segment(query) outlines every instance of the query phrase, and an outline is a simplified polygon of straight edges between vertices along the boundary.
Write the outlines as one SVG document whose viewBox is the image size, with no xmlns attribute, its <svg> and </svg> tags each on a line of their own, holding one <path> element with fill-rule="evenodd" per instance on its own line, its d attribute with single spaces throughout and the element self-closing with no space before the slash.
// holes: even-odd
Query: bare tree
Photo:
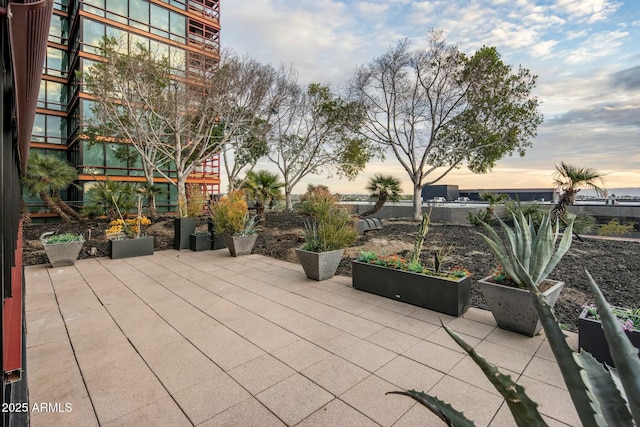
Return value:
<svg viewBox="0 0 640 427">
<path fill-rule="evenodd" d="M 100 54 L 105 60 L 94 64 L 84 76 L 84 83 L 96 99 L 95 115 L 103 127 L 112 129 L 115 137 L 132 145 L 146 163 L 169 182 L 177 187 L 179 215 L 186 215 L 187 203 L 185 183 L 189 175 L 208 158 L 219 152 L 239 133 L 272 114 L 264 105 L 268 84 L 253 73 L 255 66 L 254 61 L 230 53 L 223 55 L 219 64 L 193 61 L 177 66 L 169 57 L 158 55 L 141 45 L 133 46 L 125 54 L 115 39 L 106 38 L 101 45 Z M 170 163 L 176 177 L 170 174 L 167 167 Z"/>
<path fill-rule="evenodd" d="M 287 101 L 282 103 L 277 113 L 277 119 L 269 135 L 270 150 L 267 156 L 278 168 L 284 177 L 286 209 L 292 209 L 291 193 L 294 187 L 308 174 L 317 174 L 329 169 L 335 169 L 339 175 L 352 179 L 362 170 L 371 156 L 370 146 L 365 139 L 357 137 L 356 131 L 360 126 L 364 117 L 361 105 L 357 102 L 349 102 L 331 92 L 329 87 L 313 82 L 305 89 L 298 87 L 290 91 L 290 96 Z"/>
<path fill-rule="evenodd" d="M 536 78 L 523 68 L 512 74 L 510 66 L 504 64 L 495 48 L 483 47 L 468 59 L 456 46 L 447 45 L 439 31 L 431 31 L 428 47 L 412 49 L 409 41 L 405 39 L 369 64 L 358 69 L 350 85 L 350 92 L 354 99 L 364 104 L 368 110 L 363 128 L 366 135 L 385 150 L 391 150 L 409 176 L 413 184 L 414 219 L 419 220 L 422 214 L 421 190 L 424 185 L 434 184 L 452 170 L 466 162 L 469 169 L 477 173 L 488 172 L 503 155 L 517 153 L 522 157 L 543 118 L 537 111 L 538 101 L 531 94 Z"/>
</svg>

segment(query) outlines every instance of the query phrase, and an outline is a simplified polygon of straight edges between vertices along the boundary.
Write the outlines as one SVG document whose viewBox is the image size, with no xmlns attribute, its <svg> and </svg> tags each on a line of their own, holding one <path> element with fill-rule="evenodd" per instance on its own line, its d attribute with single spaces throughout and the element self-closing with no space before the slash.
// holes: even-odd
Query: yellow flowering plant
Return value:
<svg viewBox="0 0 640 427">
<path fill-rule="evenodd" d="M 256 219 L 249 216 L 245 192 L 242 190 L 236 190 L 231 192 L 226 196 L 222 197 L 219 201 L 215 202 L 210 208 L 211 212 L 211 218 L 214 225 L 214 229 L 216 234 L 232 236 L 241 236 L 253 234 L 258 230 Z"/>
</svg>

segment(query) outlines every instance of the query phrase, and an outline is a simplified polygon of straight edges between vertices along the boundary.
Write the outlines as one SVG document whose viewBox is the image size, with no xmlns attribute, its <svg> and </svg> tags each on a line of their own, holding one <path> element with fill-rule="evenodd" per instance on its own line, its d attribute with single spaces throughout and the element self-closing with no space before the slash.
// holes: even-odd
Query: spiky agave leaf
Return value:
<svg viewBox="0 0 640 427">
<path fill-rule="evenodd" d="M 640 362 L 637 349 L 632 345 L 627 337 L 597 285 L 591 275 L 585 270 L 590 287 L 595 297 L 595 301 L 609 347 L 612 358 L 617 370 L 625 392 L 631 413 L 637 424 L 640 424 Z"/>
<path fill-rule="evenodd" d="M 474 422 L 466 418 L 462 412 L 458 411 L 449 404 L 437 398 L 415 390 L 408 390 L 404 391 L 393 391 L 385 393 L 387 394 L 393 394 L 404 395 L 412 398 L 430 410 L 444 422 L 448 427 L 475 427 Z"/>
<path fill-rule="evenodd" d="M 588 386 L 588 388 L 593 397 L 592 402 L 592 406 L 596 414 L 596 420 L 600 413 L 603 418 L 602 425 L 622 427 L 630 427 L 634 426 L 633 419 L 619 390 L 615 382 L 610 374 L 601 363 L 596 360 L 591 354 L 585 351 L 574 354 L 576 361 L 582 368 L 583 377 Z"/>
<path fill-rule="evenodd" d="M 547 426 L 537 409 L 538 405 L 527 396 L 523 387 L 513 381 L 510 376 L 502 374 L 497 367 L 489 362 L 459 336 L 441 322 L 444 329 L 456 342 L 474 361 L 482 370 L 485 375 L 496 389 L 504 398 L 518 426 L 524 427 L 543 426 Z"/>
</svg>

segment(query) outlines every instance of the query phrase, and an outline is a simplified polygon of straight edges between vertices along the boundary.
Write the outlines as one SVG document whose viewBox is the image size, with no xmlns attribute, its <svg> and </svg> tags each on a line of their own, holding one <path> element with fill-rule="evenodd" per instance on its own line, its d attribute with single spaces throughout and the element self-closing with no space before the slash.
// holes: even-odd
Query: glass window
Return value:
<svg viewBox="0 0 640 427">
<path fill-rule="evenodd" d="M 63 143 L 62 139 L 66 139 L 66 118 L 58 116 L 49 115 L 46 119 L 46 126 L 47 142 L 54 143 Z"/>
<path fill-rule="evenodd" d="M 105 0 L 86 0 L 82 2 L 82 9 L 87 12 L 95 15 L 105 17 Z"/>
<path fill-rule="evenodd" d="M 185 53 L 184 49 L 171 46 L 169 50 L 170 68 L 177 70 L 185 70 L 185 63 L 186 65 L 185 57 Z"/>
<path fill-rule="evenodd" d="M 86 124 L 92 124 L 96 125 L 98 123 L 93 123 L 95 120 L 95 114 L 93 110 L 94 102 L 90 100 L 84 99 L 82 101 L 82 122 Z"/>
<path fill-rule="evenodd" d="M 171 5 L 177 8 L 185 10 L 187 9 L 186 2 L 187 1 L 174 0 L 170 0 L 169 3 Z"/>
<path fill-rule="evenodd" d="M 122 161 L 116 158 L 116 154 L 119 144 L 111 143 L 106 143 L 106 157 L 107 175 L 127 175 L 127 165 L 126 161 Z"/>
<path fill-rule="evenodd" d="M 150 51 L 151 55 L 159 60 L 162 58 L 169 58 L 169 47 L 167 44 L 156 41 L 152 39 L 150 41 Z"/>
<path fill-rule="evenodd" d="M 84 19 L 83 24 L 83 50 L 92 53 L 98 53 L 98 49 L 99 45 L 103 38 L 105 34 L 105 25 L 94 21 Z"/>
<path fill-rule="evenodd" d="M 106 10 L 108 11 L 106 15 L 107 18 L 117 22 L 123 23 L 127 23 L 127 18 L 128 13 L 127 6 L 127 0 L 106 0 Z M 136 3 L 134 0 L 132 3 Z"/>
<path fill-rule="evenodd" d="M 170 12 L 170 32 L 172 33 L 171 38 L 172 40 L 183 41 L 186 37 L 186 18 L 182 15 L 175 12 Z"/>
<path fill-rule="evenodd" d="M 36 114 L 35 117 L 34 124 L 32 129 L 32 133 L 31 142 L 45 142 L 45 132 L 46 122 L 44 114 Z"/>
<path fill-rule="evenodd" d="M 43 80 L 41 80 L 40 85 L 37 107 L 42 108 L 46 108 L 46 87 L 47 81 Z"/>
<path fill-rule="evenodd" d="M 52 47 L 47 47 L 47 54 L 45 66 L 45 74 L 56 76 L 60 77 L 66 75 L 66 63 L 67 61 L 66 56 L 66 52 Z"/>
<path fill-rule="evenodd" d="M 38 102 L 38 107 L 43 108 L 60 111 L 65 111 L 67 102 L 66 95 L 66 90 L 64 90 L 64 85 L 60 83 L 51 81 L 41 80 Z"/>
<path fill-rule="evenodd" d="M 142 29 L 145 31 L 149 31 L 149 3 L 141 0 L 131 1 L 129 4 L 129 25 L 136 28 Z"/>
<path fill-rule="evenodd" d="M 53 13 L 52 17 L 49 34 L 49 41 L 60 44 L 66 44 L 68 36 L 68 22 L 66 17 L 54 14 Z"/>
<path fill-rule="evenodd" d="M 130 42 L 131 50 L 135 52 L 139 52 L 140 47 L 141 47 L 148 50 L 149 48 L 149 40 L 148 38 L 131 33 L 130 36 Z"/>
<path fill-rule="evenodd" d="M 126 31 L 110 26 L 106 26 L 106 33 L 107 37 L 114 38 L 117 44 L 115 47 L 118 53 L 126 53 L 128 50 L 128 34 Z"/>
<path fill-rule="evenodd" d="M 97 143 L 91 144 L 87 141 L 83 141 L 82 161 L 83 171 L 84 174 L 104 174 L 104 143 Z"/>
<path fill-rule="evenodd" d="M 151 32 L 158 35 L 168 38 L 169 26 L 169 11 L 166 9 L 161 7 L 154 4 L 150 4 L 150 22 L 152 25 Z"/>
</svg>

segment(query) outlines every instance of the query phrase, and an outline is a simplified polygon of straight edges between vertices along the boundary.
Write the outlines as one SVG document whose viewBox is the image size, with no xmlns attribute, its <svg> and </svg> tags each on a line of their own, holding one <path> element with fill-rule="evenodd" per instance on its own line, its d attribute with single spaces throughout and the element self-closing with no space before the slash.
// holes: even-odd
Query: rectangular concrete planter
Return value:
<svg viewBox="0 0 640 427">
<path fill-rule="evenodd" d="M 48 244 L 43 244 L 47 256 L 53 268 L 54 267 L 69 266 L 74 264 L 85 241 L 78 241 L 76 242 L 72 242 Z"/>
<path fill-rule="evenodd" d="M 190 235 L 195 232 L 196 222 L 196 218 L 188 217 L 179 217 L 174 219 L 174 249 L 178 250 L 190 248 Z"/>
<path fill-rule="evenodd" d="M 393 269 L 357 261 L 353 261 L 352 268 L 353 287 L 357 289 L 454 316 L 461 316 L 469 306 L 471 293 L 470 286 L 470 277 L 461 278 L 457 281 L 405 271 Z"/>
<path fill-rule="evenodd" d="M 225 236 L 226 245 L 231 255 L 235 257 L 250 254 L 255 243 L 257 239 L 257 235 L 253 235 L 241 236 Z"/>
<path fill-rule="evenodd" d="M 580 350 L 588 352 L 601 363 L 605 363 L 610 366 L 615 367 L 610 353 L 609 346 L 604 334 L 600 320 L 595 320 L 587 316 L 588 309 L 584 309 L 580 315 L 578 321 L 578 337 Z M 624 331 L 634 347 L 640 349 L 640 331 L 632 330 L 634 331 Z"/>
<path fill-rule="evenodd" d="M 141 256 L 153 255 L 154 251 L 154 237 L 140 237 L 142 238 L 133 239 L 109 240 L 109 255 L 111 259 L 117 259 Z"/>
<path fill-rule="evenodd" d="M 193 251 L 202 251 L 211 249 L 211 243 L 209 239 L 209 234 L 190 234 L 190 249 Z"/>
<path fill-rule="evenodd" d="M 491 276 L 487 276 L 477 282 L 482 293 L 495 319 L 497 324 L 500 328 L 520 333 L 529 336 L 534 336 L 538 334 L 542 328 L 538 315 L 532 300 L 532 296 L 528 290 L 498 284 L 491 281 Z M 565 283 L 547 279 L 555 284 L 542 294 L 549 306 L 553 307 Z"/>
<path fill-rule="evenodd" d="M 342 258 L 345 249 L 323 252 L 317 252 L 309 251 L 298 248 L 296 252 L 298 259 L 304 270 L 307 278 L 313 279 L 319 281 L 325 280 L 333 277 Z"/>
</svg>

